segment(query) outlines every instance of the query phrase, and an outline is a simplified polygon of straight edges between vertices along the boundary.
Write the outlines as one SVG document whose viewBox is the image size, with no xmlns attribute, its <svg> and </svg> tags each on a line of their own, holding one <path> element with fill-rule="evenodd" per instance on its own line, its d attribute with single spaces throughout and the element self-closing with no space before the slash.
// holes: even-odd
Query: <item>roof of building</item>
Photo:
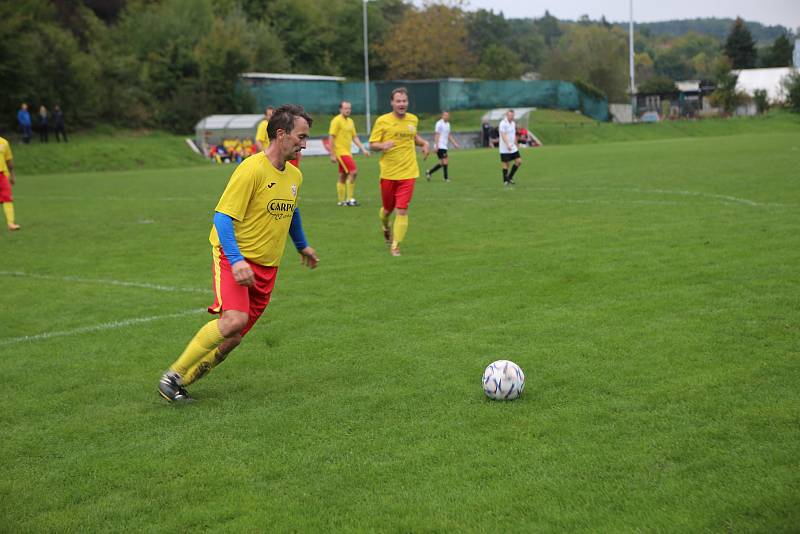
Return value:
<svg viewBox="0 0 800 534">
<path fill-rule="evenodd" d="M 222 129 L 226 130 L 237 129 L 255 129 L 260 121 L 265 117 L 261 114 L 227 114 L 223 115 L 211 115 L 202 119 L 196 124 L 195 129 L 212 130 L 218 130 Z"/>
<path fill-rule="evenodd" d="M 281 80 L 319 81 L 345 81 L 346 77 L 314 75 L 298 74 L 272 73 L 248 72 L 240 74 L 241 78 L 250 79 Z"/>
<path fill-rule="evenodd" d="M 769 100 L 774 101 L 783 101 L 785 98 L 785 92 L 782 86 L 782 80 L 791 73 L 792 68 L 788 67 L 778 68 L 744 69 L 737 71 L 733 71 L 738 77 L 736 89 L 747 93 L 752 96 L 755 90 L 760 89 L 766 90 Z"/>
</svg>

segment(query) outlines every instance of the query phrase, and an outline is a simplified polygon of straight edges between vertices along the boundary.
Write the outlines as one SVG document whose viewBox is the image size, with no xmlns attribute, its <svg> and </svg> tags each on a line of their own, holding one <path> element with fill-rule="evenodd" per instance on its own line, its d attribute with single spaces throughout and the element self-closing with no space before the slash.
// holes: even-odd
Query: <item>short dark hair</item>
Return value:
<svg viewBox="0 0 800 534">
<path fill-rule="evenodd" d="M 408 90 L 404 87 L 399 87 L 394 89 L 393 89 L 391 93 L 390 100 L 394 100 L 393 99 L 396 93 L 402 93 L 406 95 L 407 98 L 408 96 Z"/>
<path fill-rule="evenodd" d="M 299 117 L 305 119 L 311 128 L 313 120 L 306 112 L 302 106 L 293 104 L 284 104 L 275 109 L 274 113 L 267 126 L 267 135 L 270 140 L 276 139 L 276 134 L 278 129 L 282 129 L 287 133 L 291 133 L 294 126 L 295 119 Z"/>
</svg>

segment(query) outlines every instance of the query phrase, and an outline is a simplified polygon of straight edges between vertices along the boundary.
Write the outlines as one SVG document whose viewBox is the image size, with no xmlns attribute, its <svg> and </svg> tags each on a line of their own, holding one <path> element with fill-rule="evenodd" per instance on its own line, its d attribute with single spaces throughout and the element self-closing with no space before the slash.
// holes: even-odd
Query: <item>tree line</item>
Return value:
<svg viewBox="0 0 800 534">
<path fill-rule="evenodd" d="M 102 123 L 128 127 L 151 127 L 186 133 L 199 117 L 214 113 L 253 112 L 253 97 L 237 84 L 238 74 L 246 71 L 335 75 L 359 80 L 363 75 L 362 0 L 330 0 L 300 4 L 291 0 L 18 0 L 0 4 L 0 63 L 2 127 L 13 128 L 16 108 L 24 101 L 34 106 L 60 104 L 72 126 L 87 127 Z M 468 11 L 460 0 L 427 3 L 420 8 L 408 0 L 372 0 L 368 5 L 370 72 L 372 80 L 465 77 L 484 79 L 517 79 L 522 76 L 577 81 L 606 95 L 611 102 L 628 100 L 628 47 L 626 30 L 605 20 L 560 21 L 548 12 L 534 19 L 509 19 L 491 10 Z M 721 60 L 727 56 L 726 40 L 710 35 L 688 33 L 678 36 L 642 31 L 636 33 L 636 73 L 638 82 L 713 77 Z M 754 65 L 768 60 L 772 66 L 791 61 L 791 34 L 786 30 L 772 44 L 755 48 Z"/>
</svg>

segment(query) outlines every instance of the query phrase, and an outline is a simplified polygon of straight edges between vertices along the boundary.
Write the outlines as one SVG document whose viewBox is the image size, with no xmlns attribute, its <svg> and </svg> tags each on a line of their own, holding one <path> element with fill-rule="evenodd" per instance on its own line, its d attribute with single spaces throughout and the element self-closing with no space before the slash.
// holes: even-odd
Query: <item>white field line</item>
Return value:
<svg viewBox="0 0 800 534">
<path fill-rule="evenodd" d="M 100 331 L 120 328 L 166 319 L 177 318 L 199 313 L 207 310 L 204 308 L 197 308 L 176 313 L 156 316 L 141 317 L 103 323 L 68 330 L 47 332 L 34 335 L 17 337 L 4 339 L 0 339 L 0 346 L 5 346 L 23 342 L 33 342 L 58 337 L 72 336 Z"/>
<path fill-rule="evenodd" d="M 29 278 L 67 282 L 83 283 L 149 289 L 167 292 L 185 292 L 210 294 L 210 290 L 208 289 L 177 287 L 137 282 L 131 282 L 109 279 L 92 279 L 70 276 L 62 276 L 42 275 L 18 271 L 0 271 L 0 276 Z"/>
<path fill-rule="evenodd" d="M 577 187 L 570 188 L 550 187 L 526 187 L 527 190 L 551 191 L 597 191 L 613 193 L 625 192 L 646 194 L 665 195 L 690 196 L 713 199 L 728 204 L 739 204 L 757 207 L 786 207 L 790 205 L 778 203 L 765 203 L 728 195 L 681 190 L 646 189 L 632 188 Z M 676 204 L 679 202 L 654 202 L 618 199 L 611 200 L 591 199 L 547 199 L 546 202 L 586 203 L 657 204 Z M 146 201 L 173 202 L 177 201 L 186 202 L 204 202 L 214 200 L 204 197 L 154 197 L 137 200 Z M 84 200 L 87 197 L 46 195 L 38 196 L 33 195 L 31 199 L 54 200 Z M 92 198 L 99 200 L 109 201 L 136 200 L 129 197 L 104 196 Z M 300 203 L 330 203 L 330 198 L 304 198 Z M 542 199 L 531 199 L 535 201 L 542 201 Z M 474 199 L 465 199 L 469 202 Z"/>
</svg>

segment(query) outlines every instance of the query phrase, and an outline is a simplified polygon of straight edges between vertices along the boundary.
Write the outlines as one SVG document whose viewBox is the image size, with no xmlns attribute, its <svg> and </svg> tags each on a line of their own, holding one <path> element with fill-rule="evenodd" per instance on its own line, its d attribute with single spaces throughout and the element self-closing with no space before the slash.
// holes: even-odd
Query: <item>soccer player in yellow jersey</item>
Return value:
<svg viewBox="0 0 800 534">
<path fill-rule="evenodd" d="M 16 180 L 13 165 L 13 156 L 10 145 L 6 139 L 0 137 L 0 202 L 2 204 L 7 223 L 7 227 L 9 231 L 15 231 L 21 228 L 15 221 L 15 216 L 13 202 L 12 190 L 11 186 L 15 184 Z"/>
<path fill-rule="evenodd" d="M 418 119 L 415 115 L 407 112 L 409 100 L 407 90 L 402 87 L 392 90 L 390 102 L 393 111 L 380 116 L 376 121 L 369 140 L 370 148 L 375 151 L 381 151 L 380 168 L 382 206 L 379 213 L 385 240 L 390 246 L 390 251 L 393 256 L 400 256 L 400 244 L 404 238 L 408 227 L 408 206 L 412 197 L 415 181 L 419 176 L 419 169 L 414 145 L 422 147 L 423 158 L 428 156 L 429 144 L 417 133 Z M 389 224 L 390 215 L 396 207 L 397 211 L 392 231 Z"/>
<path fill-rule="evenodd" d="M 357 168 L 351 153 L 351 145 L 353 141 L 359 149 L 368 157 L 371 153 L 363 146 L 356 132 L 354 121 L 350 116 L 352 112 L 351 102 L 343 101 L 340 104 L 340 114 L 332 119 L 329 128 L 329 139 L 331 160 L 334 164 L 338 163 L 339 177 L 337 185 L 338 206 L 357 206 L 358 204 L 354 197 L 355 183 L 357 172 Z"/>
<path fill-rule="evenodd" d="M 221 316 L 209 322 L 199 330 L 180 356 L 161 377 L 158 386 L 158 393 L 169 402 L 191 400 L 185 388 L 223 361 L 255 323 L 268 305 L 288 233 L 300 254 L 302 263 L 313 269 L 319 261 L 315 251 L 306 241 L 297 204 L 302 175 L 298 169 L 287 163 L 305 147 L 312 118 L 298 105 L 283 105 L 276 109 L 268 125 L 269 148 L 244 160 L 235 170 L 215 209 L 214 221 L 209 238 L 212 246 L 212 268 L 215 302 L 207 311 Z"/>
<path fill-rule="evenodd" d="M 270 142 L 267 133 L 267 129 L 269 121 L 274 112 L 274 108 L 272 106 L 268 106 L 265 110 L 264 115 L 265 118 L 261 120 L 257 127 L 255 141 L 259 152 L 263 151 L 268 147 Z"/>
</svg>

